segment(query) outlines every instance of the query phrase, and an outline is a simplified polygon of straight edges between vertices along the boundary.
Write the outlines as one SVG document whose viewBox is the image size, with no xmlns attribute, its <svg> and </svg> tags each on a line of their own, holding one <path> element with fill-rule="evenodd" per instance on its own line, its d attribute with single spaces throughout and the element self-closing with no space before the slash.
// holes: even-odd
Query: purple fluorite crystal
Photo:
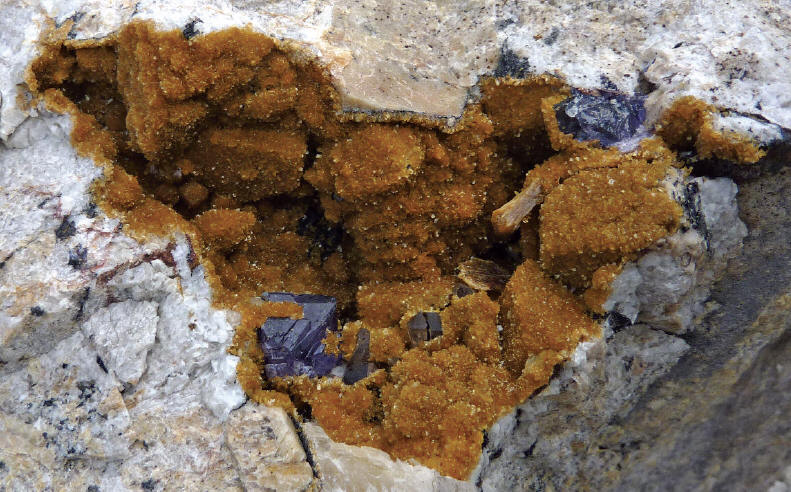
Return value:
<svg viewBox="0 0 791 492">
<path fill-rule="evenodd" d="M 305 374 L 312 377 L 326 376 L 340 361 L 340 357 L 326 353 L 322 341 L 329 331 L 337 331 L 336 301 L 333 297 L 309 294 L 298 294 L 275 292 L 263 294 L 262 299 L 272 302 L 288 302 L 300 305 L 303 310 L 303 318 L 298 320 L 287 318 L 269 317 L 259 331 L 259 340 L 265 355 L 265 373 L 268 378 L 300 375 Z"/>
<path fill-rule="evenodd" d="M 635 135 L 645 119 L 644 96 L 637 95 L 630 96 L 610 91 L 599 91 L 595 93 L 586 93 L 572 88 L 571 97 L 555 105 L 554 107 L 560 130 L 565 133 L 573 134 L 576 140 L 599 140 L 602 146 L 611 146 L 623 141 L 628 140 Z"/>
</svg>

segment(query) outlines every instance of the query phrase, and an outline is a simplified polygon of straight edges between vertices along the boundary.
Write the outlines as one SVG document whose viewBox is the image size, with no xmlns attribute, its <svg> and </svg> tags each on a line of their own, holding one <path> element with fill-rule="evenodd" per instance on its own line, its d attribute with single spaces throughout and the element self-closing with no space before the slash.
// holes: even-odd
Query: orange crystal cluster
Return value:
<svg viewBox="0 0 791 492">
<path fill-rule="evenodd" d="M 560 133 L 551 107 L 568 95 L 568 88 L 556 78 L 488 79 L 481 83 L 482 100 L 469 106 L 453 129 L 429 117 L 353 118 L 340 112 L 338 96 L 323 68 L 301 51 L 245 29 L 231 29 L 187 39 L 179 31 L 159 32 L 152 24 L 135 22 L 102 41 L 65 41 L 68 24 L 52 31 L 29 71 L 28 84 L 52 108 L 74 116 L 72 140 L 76 148 L 105 166 L 105 180 L 96 187 L 97 200 L 135 235 L 186 233 L 207 270 L 217 303 L 243 313 L 231 351 L 241 357 L 236 373 L 246 392 L 258 402 L 311 413 L 334 440 L 382 448 L 398 458 L 416 460 L 453 477 L 466 478 L 477 463 L 485 428 L 548 382 L 554 367 L 569 357 L 580 341 L 598 335 L 600 328 L 588 313 L 599 308 L 620 265 L 678 227 L 681 210 L 659 183 L 680 165 L 671 149 L 686 144 L 685 135 L 695 133 L 701 152 L 752 157 L 754 148 L 741 141 L 715 140 L 700 105 L 689 100 L 673 110 L 694 120 L 683 128 L 669 117 L 660 134 L 629 155 Z M 360 328 L 370 331 L 370 361 L 376 370 L 351 386 L 336 378 L 262 378 L 263 355 L 255 331 L 269 317 L 299 317 L 302 311 L 293 304 L 253 301 L 264 290 L 336 296 L 343 321 L 341 331 L 326 338 L 327 350 L 351 358 Z M 474 256 L 486 256 L 510 276 L 502 291 L 461 289 L 456 267 Z M 516 234 L 498 238 L 491 214 L 511 201 L 523 178 L 526 187 L 537 185 L 530 208 L 515 224 Z M 428 311 L 439 312 L 444 335 L 417 345 L 410 341 L 407 325 L 414 315 Z"/>
</svg>

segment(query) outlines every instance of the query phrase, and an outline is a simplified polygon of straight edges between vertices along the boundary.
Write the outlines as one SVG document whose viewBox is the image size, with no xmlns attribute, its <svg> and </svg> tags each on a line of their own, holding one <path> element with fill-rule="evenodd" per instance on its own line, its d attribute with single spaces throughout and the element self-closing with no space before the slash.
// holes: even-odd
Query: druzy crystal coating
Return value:
<svg viewBox="0 0 791 492">
<path fill-rule="evenodd" d="M 600 91 L 596 94 L 582 92 L 572 88 L 571 97 L 559 103 L 554 106 L 559 127 L 562 132 L 574 135 L 575 139 L 583 141 L 590 140 L 597 140 L 604 146 L 610 146 L 634 136 L 645 119 L 644 96 L 630 96 L 609 91 Z"/>
<path fill-rule="evenodd" d="M 527 61 L 505 50 L 495 78 L 481 77 L 481 101 L 471 101 L 462 122 L 450 133 L 429 116 L 339 118 L 338 93 L 320 66 L 259 33 L 236 28 L 192 37 L 194 30 L 158 32 L 151 23 L 132 22 L 112 38 L 87 46 L 53 38 L 30 69 L 30 87 L 57 111 L 73 114 L 76 150 L 113 163 L 94 200 L 113 209 L 130 231 L 163 236 L 180 227 L 197 247 L 190 268 L 209 258 L 214 267 L 207 270 L 220 307 L 242 313 L 231 352 L 241 358 L 236 374 L 243 389 L 255 402 L 308 410 L 334 441 L 381 448 L 400 460 L 415 460 L 456 478 L 466 479 L 479 461 L 483 430 L 542 386 L 580 341 L 599 336 L 600 328 L 587 313 L 601 310 L 619 265 L 678 229 L 684 205 L 675 194 L 660 192 L 681 165 L 676 152 L 694 149 L 697 155 L 757 160 L 761 149 L 715 131 L 713 107 L 684 97 L 658 120 L 655 138 L 633 120 L 643 109 L 613 92 L 579 91 L 553 111 L 572 91 L 557 77 L 529 75 Z M 330 293 L 348 317 L 340 334 L 320 339 L 309 310 L 296 309 L 298 294 L 274 293 L 268 297 L 286 305 L 246 304 L 261 290 Z M 302 378 L 295 384 L 261 384 L 261 373 L 315 374 L 326 370 L 322 339 L 344 355 L 347 364 L 332 367 L 333 380 Z M 505 274 L 497 275 L 461 267 L 473 254 L 509 265 Z M 251 347 L 260 333 L 271 347 L 269 361 Z M 558 117 L 563 129 L 578 125 L 580 142 L 558 131 Z M 512 204 L 503 228 L 493 213 Z M 598 143 L 631 134 L 608 150 Z M 71 266 L 84 269 L 78 245 Z M 526 165 L 531 167 L 521 192 L 517 193 Z M 584 135 L 591 122 L 600 134 Z M 536 209 L 540 220 L 524 219 Z M 542 42 L 554 41 L 554 28 Z M 70 234 L 66 223 L 58 240 Z"/>
<path fill-rule="evenodd" d="M 326 376 L 340 361 L 340 357 L 326 353 L 323 341 L 329 331 L 337 331 L 336 302 L 334 297 L 310 294 L 296 294 L 281 292 L 263 293 L 262 298 L 270 302 L 288 302 L 300 305 L 303 310 L 303 318 L 298 320 L 279 317 L 269 317 L 259 331 L 259 340 L 266 357 L 264 368 L 267 378 L 288 376 L 307 375 L 313 377 Z"/>
</svg>

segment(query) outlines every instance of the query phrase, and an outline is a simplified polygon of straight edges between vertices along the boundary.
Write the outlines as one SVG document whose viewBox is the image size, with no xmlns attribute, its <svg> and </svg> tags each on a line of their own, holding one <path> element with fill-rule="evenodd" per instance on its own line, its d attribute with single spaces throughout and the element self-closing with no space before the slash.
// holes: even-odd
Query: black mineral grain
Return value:
<svg viewBox="0 0 791 492">
<path fill-rule="evenodd" d="M 87 249 L 84 247 L 78 245 L 78 246 L 68 252 L 68 265 L 73 267 L 77 269 L 81 268 L 87 259 Z"/>
<path fill-rule="evenodd" d="M 194 19 L 186 24 L 182 31 L 184 38 L 188 40 L 200 34 L 200 31 L 196 28 L 196 24 L 202 21 L 199 19 Z"/>
<path fill-rule="evenodd" d="M 76 228 L 74 222 L 68 218 L 64 218 L 61 223 L 55 231 L 55 235 L 58 240 L 63 240 L 74 235 L 76 231 Z"/>
<path fill-rule="evenodd" d="M 530 68 L 530 64 L 528 60 L 519 56 L 507 46 L 503 46 L 500 55 L 499 61 L 494 73 L 495 77 L 504 77 L 509 76 L 515 78 L 525 78 L 529 76 Z"/>
</svg>

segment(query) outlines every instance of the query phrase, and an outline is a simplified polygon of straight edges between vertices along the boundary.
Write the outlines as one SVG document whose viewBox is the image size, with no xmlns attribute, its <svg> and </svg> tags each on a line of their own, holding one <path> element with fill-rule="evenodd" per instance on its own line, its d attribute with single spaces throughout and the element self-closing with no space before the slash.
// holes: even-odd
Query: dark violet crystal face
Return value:
<svg viewBox="0 0 791 492">
<path fill-rule="evenodd" d="M 309 294 L 275 293 L 263 293 L 262 299 L 272 302 L 290 302 L 302 306 L 304 318 L 297 320 L 286 318 L 268 318 L 258 333 L 261 346 L 265 354 L 265 373 L 268 378 L 300 375 L 305 374 L 312 377 L 326 376 L 340 361 L 340 357 L 325 353 L 322 341 L 330 331 L 337 331 L 336 300 L 332 297 Z"/>
<path fill-rule="evenodd" d="M 609 91 L 598 91 L 598 94 L 589 94 L 572 88 L 572 96 L 554 106 L 560 130 L 565 133 L 573 134 L 575 139 L 583 141 L 590 140 L 598 140 L 604 146 L 611 146 L 634 136 L 645 119 L 644 96 L 637 95 L 631 96 Z"/>
</svg>

